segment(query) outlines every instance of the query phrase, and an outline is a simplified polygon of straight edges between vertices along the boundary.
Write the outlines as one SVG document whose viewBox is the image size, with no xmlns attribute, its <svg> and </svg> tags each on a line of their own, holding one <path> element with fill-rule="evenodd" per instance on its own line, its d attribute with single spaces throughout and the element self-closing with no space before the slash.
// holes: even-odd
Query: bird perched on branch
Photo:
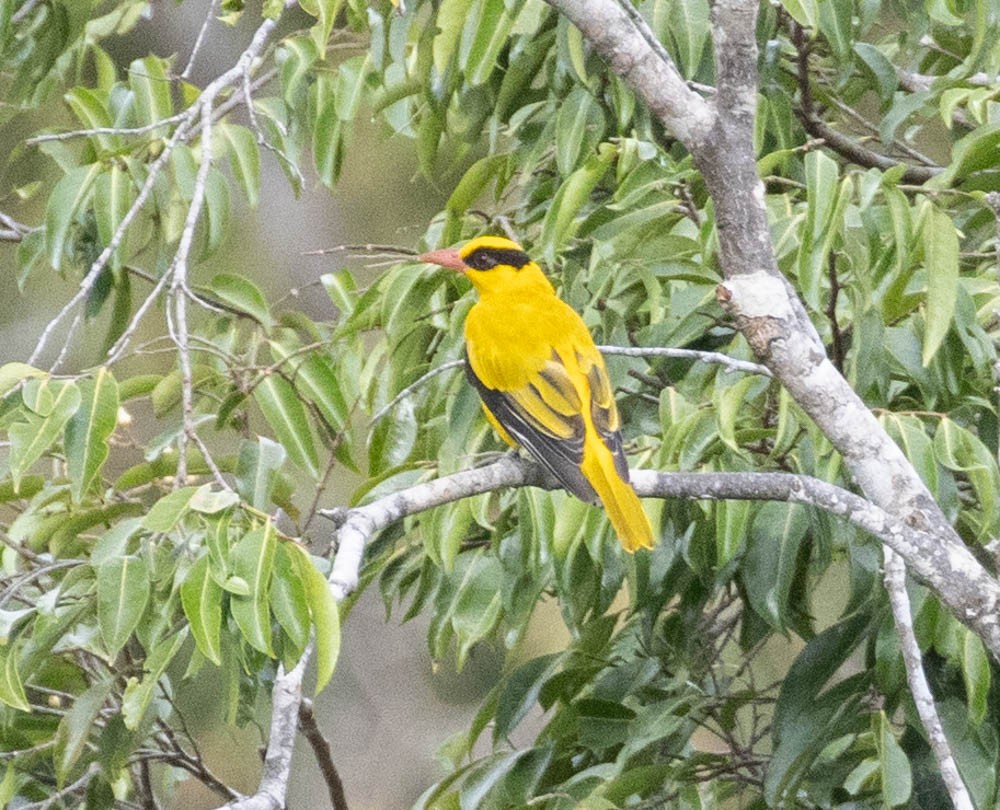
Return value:
<svg viewBox="0 0 1000 810">
<path fill-rule="evenodd" d="M 546 276 L 517 243 L 502 237 L 482 236 L 457 249 L 441 249 L 420 255 L 418 260 L 455 270 L 468 277 L 480 296 L 465 320 L 466 375 L 481 397 L 487 418 L 503 439 L 513 447 L 521 447 L 558 479 L 567 490 L 585 502 L 602 504 L 625 550 L 653 547 L 652 527 L 629 481 L 629 472 L 622 445 L 619 417 L 605 363 L 581 317 L 557 296 Z"/>
</svg>

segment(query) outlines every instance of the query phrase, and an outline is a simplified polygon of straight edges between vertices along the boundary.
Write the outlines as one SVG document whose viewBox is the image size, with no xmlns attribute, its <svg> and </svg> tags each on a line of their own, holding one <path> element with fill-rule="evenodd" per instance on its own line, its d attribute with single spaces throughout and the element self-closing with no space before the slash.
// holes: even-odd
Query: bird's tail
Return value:
<svg viewBox="0 0 1000 810">
<path fill-rule="evenodd" d="M 622 478 L 615 466 L 612 454 L 604 447 L 596 448 L 592 446 L 587 448 L 582 466 L 584 474 L 593 486 L 601 501 L 624 549 L 631 553 L 640 548 L 652 548 L 654 544 L 652 527 L 637 495 L 629 482 Z"/>
</svg>

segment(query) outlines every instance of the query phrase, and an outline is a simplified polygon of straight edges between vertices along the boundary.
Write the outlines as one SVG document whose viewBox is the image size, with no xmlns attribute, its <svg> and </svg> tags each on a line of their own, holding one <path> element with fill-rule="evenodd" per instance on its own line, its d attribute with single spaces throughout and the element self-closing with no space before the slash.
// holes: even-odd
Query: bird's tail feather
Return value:
<svg viewBox="0 0 1000 810">
<path fill-rule="evenodd" d="M 623 479 L 616 469 L 613 457 L 610 452 L 593 451 L 593 447 L 591 452 L 585 452 L 583 467 L 584 474 L 593 486 L 601 501 L 624 549 L 631 553 L 640 548 L 652 548 L 654 544 L 652 527 L 638 497 L 629 482 Z"/>
</svg>

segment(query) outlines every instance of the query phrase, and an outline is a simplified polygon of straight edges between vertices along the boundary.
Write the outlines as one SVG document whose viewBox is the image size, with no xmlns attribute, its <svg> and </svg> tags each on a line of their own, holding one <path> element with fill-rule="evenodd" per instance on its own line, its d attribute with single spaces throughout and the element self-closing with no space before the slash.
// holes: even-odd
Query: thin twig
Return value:
<svg viewBox="0 0 1000 810">
<path fill-rule="evenodd" d="M 308 699 L 303 699 L 299 707 L 299 721 L 300 729 L 312 747 L 315 758 L 329 790 L 331 805 L 335 810 L 348 810 L 343 784 L 332 758 L 331 746 L 320 730 L 315 718 L 312 701 Z"/>
<path fill-rule="evenodd" d="M 753 362 L 736 359 L 722 353 L 717 352 L 665 347 L 624 347 L 603 345 L 597 347 L 603 354 L 636 357 L 666 357 L 680 359 L 690 359 L 706 363 L 719 364 L 725 366 L 727 371 L 732 372 L 741 371 L 771 377 L 772 373 L 766 366 Z"/>
<path fill-rule="evenodd" d="M 906 588 L 906 571 L 902 558 L 886 545 L 884 549 L 884 579 L 900 644 L 911 696 L 937 762 L 945 785 L 955 810 L 974 810 L 972 801 L 959 772 L 941 723 L 923 667 L 921 654 L 914 630 L 909 598 Z"/>
<path fill-rule="evenodd" d="M 192 71 L 196 60 L 205 39 L 208 29 L 216 14 L 216 10 L 219 0 L 211 0 L 209 6 L 190 54 L 186 65 L 179 77 L 185 81 L 189 80 Z"/>
</svg>

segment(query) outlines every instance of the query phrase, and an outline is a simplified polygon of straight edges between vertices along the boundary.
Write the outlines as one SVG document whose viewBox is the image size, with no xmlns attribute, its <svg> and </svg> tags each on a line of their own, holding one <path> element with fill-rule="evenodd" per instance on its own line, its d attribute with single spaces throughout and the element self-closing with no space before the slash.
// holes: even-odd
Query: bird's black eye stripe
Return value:
<svg viewBox="0 0 1000 810">
<path fill-rule="evenodd" d="M 530 262 L 530 258 L 525 252 L 513 249 L 499 248 L 478 248 L 464 259 L 466 265 L 477 270 L 488 270 L 500 264 L 511 266 L 518 269 Z"/>
</svg>

